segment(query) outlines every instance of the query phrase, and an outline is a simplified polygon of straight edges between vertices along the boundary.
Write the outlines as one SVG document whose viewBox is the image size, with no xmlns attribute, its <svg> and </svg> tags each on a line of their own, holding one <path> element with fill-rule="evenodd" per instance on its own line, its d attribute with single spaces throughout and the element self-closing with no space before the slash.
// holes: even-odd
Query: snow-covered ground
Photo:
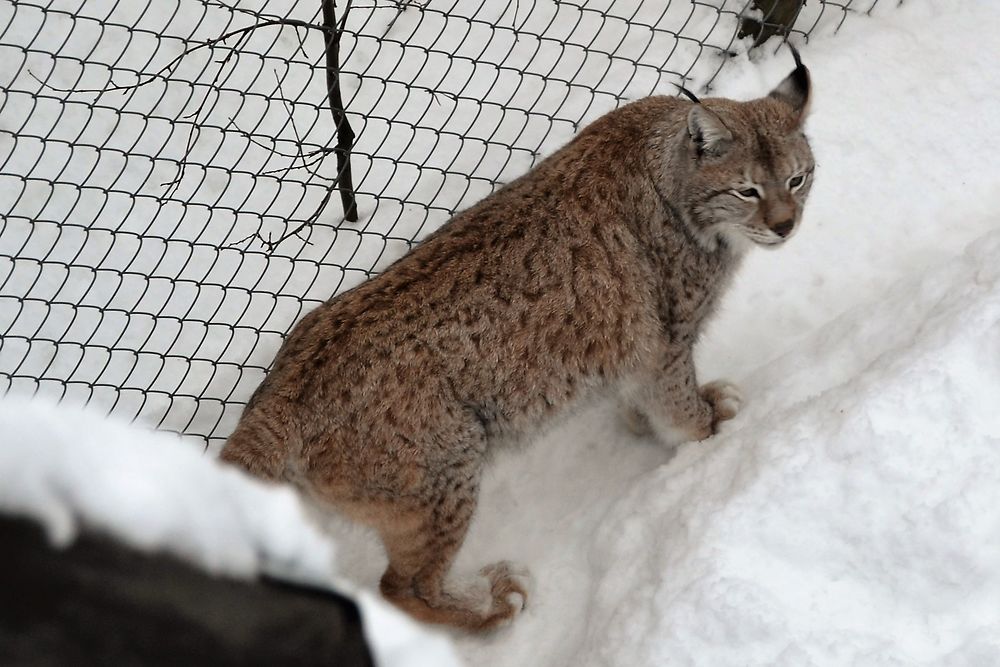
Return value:
<svg viewBox="0 0 1000 667">
<path fill-rule="evenodd" d="M 472 530 L 457 567 L 469 571 L 501 557 L 526 563 L 536 579 L 528 610 L 510 627 L 486 638 L 454 636 L 455 648 L 468 665 L 994 665 L 1000 657 L 1000 365 L 1000 116 L 1000 5 L 986 0 L 910 0 L 900 9 L 881 7 L 874 17 L 851 19 L 837 36 L 821 35 L 801 49 L 814 78 L 815 96 L 808 128 L 819 166 L 802 230 L 786 248 L 751 255 L 698 351 L 702 378 L 728 377 L 742 384 L 748 400 L 744 411 L 709 442 L 686 444 L 671 453 L 627 434 L 607 405 L 593 405 L 524 450 L 502 454 L 490 474 Z M 386 561 L 365 531 L 336 525 L 336 578 L 373 588 Z M 715 94 L 748 97 L 765 92 L 790 69 L 790 59 L 785 51 L 750 61 L 741 55 L 714 82 Z M 60 459 L 29 448 L 40 436 L 21 428 L 20 447 L 0 449 L 24 457 L 0 456 L 3 478 L 25 468 L 25 480 L 51 479 Z M 286 564 L 311 537 L 284 537 L 270 553 Z M 7 509 L 27 492 L 0 494 Z M 5 411 L 8 426 L 18 421 L 20 409 Z"/>
</svg>

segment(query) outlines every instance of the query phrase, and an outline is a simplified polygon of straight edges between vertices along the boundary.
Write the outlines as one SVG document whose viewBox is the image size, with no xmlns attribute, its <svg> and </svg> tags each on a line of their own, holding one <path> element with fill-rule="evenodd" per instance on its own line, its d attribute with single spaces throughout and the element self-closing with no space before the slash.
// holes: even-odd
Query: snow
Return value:
<svg viewBox="0 0 1000 667">
<path fill-rule="evenodd" d="M 170 553 L 217 575 L 245 579 L 264 573 L 334 589 L 355 598 L 361 608 L 366 634 L 378 664 L 390 667 L 445 667 L 458 664 L 446 639 L 422 629 L 369 591 L 359 591 L 337 574 L 334 542 L 317 527 L 291 488 L 265 484 L 206 455 L 197 442 L 155 432 L 102 417 L 94 411 L 60 406 L 43 400 L 0 399 L 0 480 L 0 514 L 28 518 L 42 525 L 54 547 L 69 545 L 84 528 L 110 535 L 141 551 Z"/>
<path fill-rule="evenodd" d="M 673 462 L 645 475 L 613 502 L 596 527 L 587 557 L 596 570 L 590 630 L 573 664 L 872 664 L 965 664 L 989 642 L 1000 648 L 1000 579 L 993 571 L 1000 553 L 995 481 L 1000 468 L 1000 418 L 996 411 L 1000 365 L 1000 232 L 978 239 L 975 251 L 921 278 L 896 285 L 881 301 L 840 318 L 746 381 L 759 395 L 740 422 L 709 445 L 684 447 Z M 813 358 L 838 367 L 833 373 L 810 367 Z M 909 333 L 904 345 L 885 346 L 899 337 L 901 325 Z"/>
<path fill-rule="evenodd" d="M 456 567 L 462 574 L 503 557 L 527 564 L 536 580 L 528 608 L 512 626 L 485 638 L 451 634 L 456 652 L 468 665 L 993 665 L 1000 648 L 1000 374 L 1000 117 L 988 110 L 1000 108 L 1000 7 L 996 3 L 911 0 L 898 9 L 882 2 L 872 17 L 852 17 L 835 37 L 828 21 L 801 50 L 816 85 L 808 131 L 819 165 L 803 226 L 786 248 L 752 253 L 697 351 L 701 377 L 735 379 L 745 392 L 744 411 L 711 440 L 666 451 L 629 435 L 607 404 L 589 405 L 534 444 L 499 456 L 486 481 L 478 514 Z M 172 438 L 114 431 L 63 408 L 59 412 L 3 402 L 0 507 L 37 516 L 57 539 L 67 540 L 79 520 L 122 535 L 140 547 L 166 546 L 214 570 L 245 574 L 274 567 L 357 592 L 371 619 L 383 611 L 372 592 L 386 560 L 368 532 L 333 522 L 336 551 L 310 528 L 293 497 L 221 470 Z M 746 98 L 764 93 L 791 68 L 787 51 L 734 57 L 713 82 L 713 93 Z M 486 184 L 443 175 L 443 183 L 414 183 L 407 170 L 380 172 L 375 165 L 369 176 L 404 198 L 472 203 Z M 572 120 L 593 117 L 613 106 L 613 92 L 541 107 L 568 120 L 525 132 L 523 147 L 548 151 L 569 137 Z M 488 179 L 518 173 L 531 161 L 527 154 L 477 154 L 452 162 L 443 152 L 456 146 L 413 143 L 431 162 Z M 277 315 L 267 299 L 237 318 L 277 330 L 330 283 L 298 279 L 290 261 L 283 291 L 308 295 Z M 231 361 L 234 348 L 264 365 L 278 341 L 264 337 L 227 346 L 219 354 Z M 234 281 L 259 280 L 262 264 L 249 255 Z M 584 60 L 587 75 L 606 90 L 619 80 Z M 211 380 L 222 396 L 254 383 L 252 374 L 232 388 L 225 377 Z M 356 268 L 386 261 L 380 250 L 354 255 Z M 414 222 L 421 235 L 443 219 L 438 210 Z M 438 34 L 409 15 L 398 30 Z M 595 49 L 611 49 L 620 36 L 594 34 Z M 640 78 L 623 95 L 668 83 Z M 397 77 L 441 75 L 439 70 L 415 66 Z M 206 501 L 228 529 L 212 534 Z M 582 22 L 572 39 L 583 42 L 597 23 Z M 395 630 L 379 621 L 381 642 L 404 636 Z M 146 470 L 147 484 L 113 471 Z M 163 475 L 174 466 L 203 466 L 184 475 Z M 240 497 L 257 506 L 274 508 L 241 514 Z M 136 522 L 140 502 L 145 516 L 163 516 L 162 521 Z M 406 141 L 393 135 L 384 146 L 401 150 Z M 506 129 L 495 140 L 512 140 L 521 129 Z M 508 94 L 517 89 L 516 77 L 500 86 Z M 418 654 L 402 647 L 394 654 L 416 660 Z M 199 347 L 188 348 L 169 348 L 178 358 Z"/>
</svg>

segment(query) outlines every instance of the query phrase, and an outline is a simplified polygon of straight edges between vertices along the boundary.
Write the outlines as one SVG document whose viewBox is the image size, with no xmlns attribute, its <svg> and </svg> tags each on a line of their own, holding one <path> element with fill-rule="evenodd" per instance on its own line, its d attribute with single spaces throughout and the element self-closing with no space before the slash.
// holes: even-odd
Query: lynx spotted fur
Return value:
<svg viewBox="0 0 1000 667">
<path fill-rule="evenodd" d="M 504 561 L 484 568 L 481 592 L 450 590 L 444 582 L 474 513 L 483 466 L 499 443 L 528 437 L 540 424 L 596 391 L 616 392 L 632 424 L 665 442 L 706 439 L 739 409 L 739 395 L 729 383 L 697 384 L 691 347 L 749 246 L 779 246 L 796 230 L 812 180 L 813 160 L 802 127 L 809 99 L 809 76 L 796 55 L 797 67 L 770 95 L 756 100 L 645 98 L 605 115 L 533 170 L 456 216 L 382 274 L 314 309 L 293 328 L 222 452 L 222 458 L 267 479 L 290 481 L 318 502 L 376 529 L 390 559 L 380 584 L 384 596 L 419 619 L 482 631 L 509 621 L 523 608 L 527 595 L 522 575 Z"/>
</svg>

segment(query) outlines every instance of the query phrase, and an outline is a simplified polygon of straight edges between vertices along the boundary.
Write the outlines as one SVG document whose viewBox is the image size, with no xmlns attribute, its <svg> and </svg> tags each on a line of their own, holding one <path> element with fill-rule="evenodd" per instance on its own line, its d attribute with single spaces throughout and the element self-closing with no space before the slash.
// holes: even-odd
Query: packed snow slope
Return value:
<svg viewBox="0 0 1000 667">
<path fill-rule="evenodd" d="M 826 665 L 995 664 L 1000 652 L 1000 289 L 1000 116 L 1000 4 L 916 1 L 876 17 L 852 20 L 837 37 L 814 41 L 802 49 L 816 86 L 808 130 L 820 165 L 801 231 L 785 248 L 751 255 L 698 351 L 703 380 L 726 376 L 742 384 L 748 400 L 744 411 L 713 440 L 681 446 L 675 455 L 629 437 L 607 406 L 593 406 L 525 450 L 502 456 L 493 470 L 458 568 L 467 572 L 502 557 L 529 565 L 537 584 L 529 608 L 510 628 L 486 639 L 459 637 L 456 644 L 469 665 Z M 790 69 L 792 59 L 784 51 L 758 62 L 741 61 L 725 69 L 715 94 L 749 97 L 768 91 Z M 374 543 L 360 539 L 344 548 L 344 564 L 359 581 L 374 585 L 384 562 Z"/>
</svg>

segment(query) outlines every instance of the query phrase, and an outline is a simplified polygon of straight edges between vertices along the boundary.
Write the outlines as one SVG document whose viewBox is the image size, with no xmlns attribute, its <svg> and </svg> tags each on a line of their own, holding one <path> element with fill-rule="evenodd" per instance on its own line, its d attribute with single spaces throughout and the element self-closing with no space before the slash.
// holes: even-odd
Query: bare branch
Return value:
<svg viewBox="0 0 1000 667">
<path fill-rule="evenodd" d="M 326 30 L 326 75 L 329 106 L 334 120 L 337 137 L 336 151 L 338 172 L 336 182 L 340 193 L 345 219 L 351 222 L 356 222 L 358 218 L 350 157 L 355 137 L 345 111 L 340 84 L 340 40 L 346 25 L 346 20 L 351 8 L 351 0 L 347 1 L 338 27 L 335 11 L 334 0 L 322 0 L 323 18 L 323 25 Z"/>
<path fill-rule="evenodd" d="M 294 168 L 304 167 L 315 178 L 323 178 L 313 167 L 318 164 L 331 152 L 337 152 L 339 148 L 320 147 L 307 153 L 303 151 L 304 142 L 298 130 L 294 117 L 293 110 L 284 93 L 280 77 L 275 69 L 274 73 L 279 96 L 289 116 L 289 120 L 299 152 L 288 166 L 267 173 L 281 173 L 285 175 Z M 308 238 L 301 236 L 302 232 L 314 224 L 326 208 L 335 190 L 342 190 L 338 185 L 343 172 L 332 180 L 321 201 L 312 214 L 293 228 L 276 239 L 269 233 L 266 239 L 260 234 L 260 224 L 255 232 L 231 245 L 239 245 L 257 239 L 271 252 L 287 239 L 297 236 L 307 244 L 311 243 Z M 294 161 L 302 159 L 302 165 L 296 165 Z"/>
<path fill-rule="evenodd" d="M 240 36 L 262 28 L 277 25 L 285 25 L 308 29 L 318 30 L 328 34 L 328 42 L 331 32 L 336 32 L 336 28 L 330 28 L 326 26 L 295 19 L 281 18 L 271 19 L 249 26 L 231 31 L 220 36 L 188 48 L 155 72 L 146 75 L 148 78 L 139 81 L 132 84 L 117 84 L 95 89 L 69 89 L 59 88 L 43 81 L 29 71 L 30 76 L 47 88 L 58 92 L 73 93 L 94 93 L 101 94 L 107 92 L 122 91 L 135 89 L 146 85 L 157 79 L 167 79 L 184 57 L 198 50 L 219 44 L 235 36 Z"/>
<path fill-rule="evenodd" d="M 286 239 L 300 234 L 303 229 L 316 221 L 329 201 L 333 190 L 339 191 L 346 221 L 356 222 L 358 217 L 350 157 L 354 146 L 355 134 L 348 119 L 341 90 L 340 77 L 340 43 L 353 0 L 348 0 L 338 22 L 334 0 L 322 0 L 323 24 L 266 15 L 235 9 L 224 4 L 203 0 L 207 4 L 253 15 L 260 19 L 258 23 L 229 31 L 215 38 L 189 47 L 155 72 L 147 74 L 137 74 L 139 80 L 131 84 L 110 84 L 100 89 L 61 89 L 43 81 L 29 71 L 30 75 L 43 86 L 64 93 L 103 93 L 117 91 L 135 90 L 158 79 L 168 80 L 184 57 L 200 49 L 211 48 L 235 37 L 236 43 L 219 63 L 220 67 L 209 87 L 215 87 L 225 68 L 236 52 L 255 30 L 272 26 L 290 26 L 294 28 L 301 52 L 305 54 L 304 42 L 300 30 L 318 30 L 325 34 L 325 50 L 327 97 L 334 123 L 337 142 L 335 147 L 320 147 L 307 153 L 303 150 L 305 145 L 295 126 L 292 111 L 278 81 L 279 94 L 288 111 L 298 150 L 297 155 L 289 155 L 277 150 L 276 145 L 272 150 L 282 156 L 292 158 L 292 163 L 282 170 L 286 176 L 292 168 L 305 167 L 313 177 L 330 181 L 330 186 L 317 210 L 307 219 L 293 230 L 275 241 L 263 239 L 258 232 L 247 238 L 257 237 L 267 246 L 272 249 Z M 187 138 L 184 159 L 179 163 L 177 176 L 161 185 L 168 188 L 168 195 L 174 192 L 183 179 L 187 160 L 197 140 L 199 120 L 209 99 L 207 94 L 200 104 L 183 118 L 192 122 Z M 331 180 L 320 176 L 314 168 L 331 152 L 337 155 L 337 176 Z M 252 143 L 267 148 L 250 134 L 244 133 Z M 230 118 L 230 125 L 235 126 L 234 118 Z M 294 164 L 301 159 L 302 165 Z"/>
</svg>

